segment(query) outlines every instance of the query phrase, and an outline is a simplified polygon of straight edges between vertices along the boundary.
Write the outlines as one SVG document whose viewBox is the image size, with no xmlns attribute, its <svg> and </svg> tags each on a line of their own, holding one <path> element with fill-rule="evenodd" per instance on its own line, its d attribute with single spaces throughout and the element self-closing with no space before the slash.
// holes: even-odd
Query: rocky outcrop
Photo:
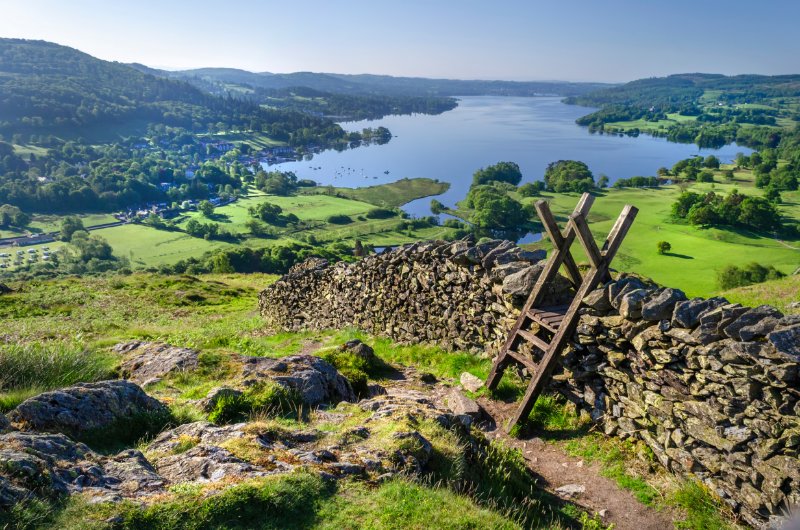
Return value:
<svg viewBox="0 0 800 530">
<path fill-rule="evenodd" d="M 357 262 L 330 264 L 324 260 L 313 258 L 292 268 L 289 273 L 260 293 L 260 312 L 272 328 L 284 330 L 340 328 L 351 326 L 408 343 L 425 341 L 439 344 L 448 349 L 459 349 L 477 352 L 497 350 L 514 319 L 514 305 L 527 297 L 542 269 L 540 262 L 545 256 L 543 251 L 527 252 L 506 241 L 497 240 L 476 244 L 471 238 L 455 242 L 437 241 L 411 244 L 379 255 L 369 256 Z M 560 277 L 549 289 L 549 298 L 555 303 L 567 292 L 567 281 Z"/>
<path fill-rule="evenodd" d="M 19 432 L 12 432 L 0 435 L 0 508 L 7 507 L 34 496 L 54 497 L 80 492 L 97 500 L 118 500 L 125 498 L 141 497 L 161 490 L 166 481 L 158 475 L 139 451 L 129 450 L 112 457 L 105 457 L 93 452 L 85 445 L 74 441 L 62 434 L 46 434 Z"/>
<path fill-rule="evenodd" d="M 149 396 L 138 386 L 132 382 L 121 380 L 112 380 L 93 383 L 82 383 L 63 389 L 43 393 L 25 400 L 8 414 L 9 421 L 23 429 L 44 432 L 64 433 L 75 436 L 109 427 L 119 422 L 145 415 L 169 415 L 169 409 L 159 401 Z"/>
<path fill-rule="evenodd" d="M 195 370 L 198 366 L 199 351 L 193 349 L 177 347 L 162 343 L 133 341 L 116 345 L 112 350 L 125 356 L 121 366 L 121 370 L 123 377 L 141 385 L 157 380 L 171 373 Z"/>
<path fill-rule="evenodd" d="M 337 403 L 341 401 L 355 401 L 356 397 L 347 379 L 339 373 L 335 367 L 323 359 L 310 355 L 294 355 L 278 359 L 241 356 L 242 366 L 241 370 L 242 384 L 245 388 L 264 380 L 269 379 L 296 392 L 302 401 L 308 405 L 315 406 L 325 403 Z"/>
</svg>

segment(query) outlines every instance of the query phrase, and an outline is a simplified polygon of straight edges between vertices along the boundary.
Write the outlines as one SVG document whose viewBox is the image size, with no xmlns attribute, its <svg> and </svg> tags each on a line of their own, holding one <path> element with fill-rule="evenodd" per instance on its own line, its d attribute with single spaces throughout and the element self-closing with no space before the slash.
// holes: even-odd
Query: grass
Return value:
<svg viewBox="0 0 800 530">
<path fill-rule="evenodd" d="M 745 306 L 754 307 L 764 304 L 773 305 L 786 314 L 800 314 L 800 307 L 789 307 L 792 302 L 800 302 L 800 275 L 793 275 L 780 279 L 738 288 L 722 292 L 722 296 L 735 303 L 739 303 Z"/>
<path fill-rule="evenodd" d="M 35 233 L 41 233 L 59 231 L 63 216 L 44 214 L 37 214 L 32 216 L 31 224 L 24 230 L 0 230 L 0 238 L 12 237 L 24 235 L 28 232 Z M 85 213 L 87 214 L 76 214 L 81 220 L 86 228 L 108 223 L 112 223 L 118 221 L 113 215 L 109 214 Z"/>
<path fill-rule="evenodd" d="M 376 487 L 370 487 L 358 482 L 331 483 L 309 473 L 301 472 L 286 476 L 267 477 L 231 487 L 219 494 L 208 496 L 203 488 L 177 488 L 172 500 L 151 505 L 124 504 L 121 511 L 113 510 L 112 505 L 91 505 L 75 500 L 51 517 L 52 526 L 66 530 L 115 528 L 120 530 L 129 529 L 188 530 L 208 528 L 245 529 L 317 529 L 321 530 L 366 528 L 375 529 L 465 529 L 469 528 L 510 529 L 522 528 L 515 521 L 493 510 L 481 507 L 468 497 L 443 488 L 431 487 L 401 479 L 393 480 Z"/>
<path fill-rule="evenodd" d="M 51 344 L 35 342 L 0 345 L 0 412 L 7 411 L 34 394 L 80 382 L 95 381 L 112 377 L 115 360 L 109 354 L 102 352 L 88 352 L 78 344 L 65 342 Z"/>
<path fill-rule="evenodd" d="M 382 207 L 398 207 L 413 200 L 426 197 L 440 195 L 449 189 L 451 184 L 428 178 L 405 178 L 392 183 L 356 188 L 345 188 L 321 186 L 316 188 L 309 188 L 303 192 L 308 194 L 331 193 L 336 195 Z"/>
<path fill-rule="evenodd" d="M 661 284 L 682 289 L 690 296 L 712 296 L 719 292 L 716 279 L 717 271 L 727 265 L 756 260 L 765 265 L 772 265 L 788 275 L 795 270 L 800 262 L 800 241 L 779 241 L 769 236 L 736 230 L 703 229 L 684 224 L 676 224 L 670 221 L 670 207 L 680 192 L 677 186 L 666 186 L 658 189 L 608 189 L 598 196 L 589 216 L 590 227 L 597 241 L 604 241 L 619 213 L 625 204 L 633 204 L 639 208 L 639 213 L 612 265 L 617 270 L 633 272 L 651 278 Z M 562 224 L 577 202 L 578 194 L 545 194 L 544 198 L 550 202 L 551 208 Z M 731 184 L 718 182 L 714 184 L 714 192 L 725 194 L 735 187 L 745 194 L 760 194 L 761 190 L 755 189 L 747 173 L 737 173 L 737 182 Z M 785 193 L 781 210 L 788 219 L 800 220 L 800 192 Z M 672 251 L 662 256 L 655 251 L 657 241 L 669 241 Z M 703 192 L 711 190 L 711 184 L 697 184 L 691 191 Z M 575 249 L 577 261 L 589 262 L 577 245 Z M 534 245 L 548 248 L 550 243 L 544 242 Z"/>
</svg>

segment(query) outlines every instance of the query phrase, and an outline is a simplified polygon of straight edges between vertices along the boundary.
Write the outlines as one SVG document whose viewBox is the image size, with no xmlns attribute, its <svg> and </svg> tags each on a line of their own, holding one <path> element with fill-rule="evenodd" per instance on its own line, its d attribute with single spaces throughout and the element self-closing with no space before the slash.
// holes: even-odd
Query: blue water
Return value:
<svg viewBox="0 0 800 530">
<path fill-rule="evenodd" d="M 594 110 L 562 104 L 557 97 L 482 97 L 462 97 L 456 109 L 437 116 L 418 115 L 389 117 L 379 120 L 341 123 L 346 130 L 360 130 L 365 127 L 387 126 L 394 136 L 387 144 L 366 146 L 341 152 L 329 151 L 315 155 L 309 160 L 279 164 L 271 167 L 294 172 L 301 178 L 308 178 L 324 185 L 359 187 L 394 181 L 404 177 L 430 177 L 451 183 L 451 188 L 437 199 L 450 207 L 465 197 L 475 170 L 500 161 L 513 161 L 520 165 L 524 178 L 522 182 L 540 180 L 548 163 L 562 159 L 576 159 L 587 163 L 597 179 L 603 173 L 613 180 L 639 175 L 652 176 L 660 166 L 670 167 L 679 160 L 694 155 L 715 154 L 724 162 L 733 160 L 738 152 L 751 153 L 749 149 L 732 144 L 719 149 L 701 149 L 694 145 L 671 143 L 663 139 L 643 135 L 636 138 L 594 134 L 575 124 L 575 119 Z M 407 203 L 403 209 L 416 216 L 430 215 L 430 197 Z"/>
</svg>

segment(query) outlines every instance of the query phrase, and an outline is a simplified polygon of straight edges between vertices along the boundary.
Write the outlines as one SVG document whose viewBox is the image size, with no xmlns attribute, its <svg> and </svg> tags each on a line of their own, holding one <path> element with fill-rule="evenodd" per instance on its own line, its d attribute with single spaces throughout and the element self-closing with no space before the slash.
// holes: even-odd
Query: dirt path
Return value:
<svg viewBox="0 0 800 530">
<path fill-rule="evenodd" d="M 600 513 L 605 523 L 613 523 L 615 530 L 663 530 L 673 528 L 673 522 L 668 513 L 659 512 L 638 502 L 630 492 L 622 489 L 612 480 L 602 476 L 600 466 L 596 464 L 586 464 L 581 460 L 570 456 L 558 448 L 538 438 L 519 439 L 508 436 L 501 426 L 506 418 L 510 417 L 516 405 L 480 398 L 478 402 L 493 421 L 484 431 L 488 437 L 502 440 L 507 446 L 519 449 L 524 456 L 529 468 L 541 481 L 541 486 L 552 493 L 582 507 L 591 513 Z M 576 495 L 568 495 L 557 492 L 556 489 L 568 485 L 576 485 L 584 487 L 585 491 Z"/>
</svg>

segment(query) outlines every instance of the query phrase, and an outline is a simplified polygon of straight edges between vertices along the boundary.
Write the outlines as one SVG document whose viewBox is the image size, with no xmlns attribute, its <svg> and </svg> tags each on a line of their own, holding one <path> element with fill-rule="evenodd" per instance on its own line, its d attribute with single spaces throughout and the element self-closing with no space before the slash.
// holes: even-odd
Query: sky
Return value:
<svg viewBox="0 0 800 530">
<path fill-rule="evenodd" d="M 796 35 L 800 12 L 799 0 L 521 0 L 299 0 L 293 1 L 197 0 L 0 0 L 0 37 L 40 39 L 74 47 L 102 59 L 140 63 L 159 68 L 231 67 L 260 72 L 287 72 L 304 71 L 472 79 L 594 81 L 615 82 L 686 72 L 785 74 L 800 73 L 800 38 Z"/>
</svg>

